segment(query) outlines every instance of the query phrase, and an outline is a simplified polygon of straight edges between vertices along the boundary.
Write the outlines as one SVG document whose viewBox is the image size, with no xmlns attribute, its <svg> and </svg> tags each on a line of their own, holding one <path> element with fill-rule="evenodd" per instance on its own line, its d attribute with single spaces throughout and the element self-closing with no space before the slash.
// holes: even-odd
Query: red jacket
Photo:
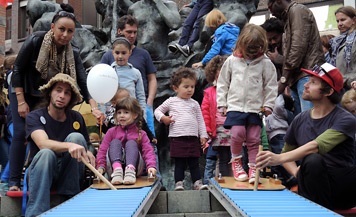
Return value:
<svg viewBox="0 0 356 217">
<path fill-rule="evenodd" d="M 212 133 L 212 137 L 215 138 L 216 136 L 216 114 L 217 110 L 216 91 L 216 86 L 212 86 L 204 90 L 204 97 L 201 106 L 201 108 L 204 120 L 206 127 L 206 129 L 208 133 Z"/>
</svg>

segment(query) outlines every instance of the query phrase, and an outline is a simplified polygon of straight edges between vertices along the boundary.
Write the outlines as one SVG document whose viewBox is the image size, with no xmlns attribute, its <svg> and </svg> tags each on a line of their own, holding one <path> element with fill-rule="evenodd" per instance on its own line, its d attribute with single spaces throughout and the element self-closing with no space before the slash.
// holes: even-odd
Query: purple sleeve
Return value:
<svg viewBox="0 0 356 217">
<path fill-rule="evenodd" d="M 112 135 L 114 135 L 114 132 L 116 127 L 112 128 L 110 128 L 106 134 L 97 154 L 97 168 L 101 167 L 106 168 L 106 154 L 109 147 L 110 143 L 112 140 Z"/>
<path fill-rule="evenodd" d="M 147 136 L 146 132 L 141 130 L 141 134 L 142 138 L 141 140 L 142 146 L 142 156 L 146 164 L 147 168 L 153 168 L 157 169 L 156 160 L 156 156 L 154 152 L 154 150 L 150 142 L 148 137 Z"/>
</svg>

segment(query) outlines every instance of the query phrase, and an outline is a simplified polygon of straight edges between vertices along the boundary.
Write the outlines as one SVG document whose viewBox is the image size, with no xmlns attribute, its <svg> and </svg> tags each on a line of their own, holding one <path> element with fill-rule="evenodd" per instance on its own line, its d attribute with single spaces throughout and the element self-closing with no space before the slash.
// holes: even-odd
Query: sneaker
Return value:
<svg viewBox="0 0 356 217">
<path fill-rule="evenodd" d="M 116 168 L 112 174 L 111 176 L 112 178 L 111 183 L 115 185 L 118 185 L 123 183 L 123 169 L 121 168 Z"/>
<path fill-rule="evenodd" d="M 240 181 L 245 181 L 249 178 L 248 177 L 245 171 L 242 166 L 242 162 L 241 161 L 242 155 L 237 156 L 239 157 L 234 158 L 233 157 L 231 161 L 232 163 L 232 167 L 233 173 L 235 180 Z"/>
<path fill-rule="evenodd" d="M 169 51 L 173 53 L 174 54 L 176 54 L 178 51 L 177 45 L 179 44 L 171 44 L 169 45 L 168 46 Z"/>
<path fill-rule="evenodd" d="M 134 167 L 130 165 L 127 165 L 125 169 L 125 173 L 124 177 L 123 184 L 127 185 L 131 184 L 135 184 L 136 182 L 136 176 L 135 167 Z"/>
<path fill-rule="evenodd" d="M 255 182 L 256 172 L 256 168 L 255 164 L 250 163 L 248 164 L 249 166 L 249 183 L 252 184 Z M 260 181 L 259 179 L 259 183 L 261 183 Z"/>
<path fill-rule="evenodd" d="M 187 45 L 182 46 L 178 44 L 176 44 L 176 46 L 181 53 L 186 57 L 188 57 L 190 54 L 191 53 L 190 50 L 189 46 Z"/>
<path fill-rule="evenodd" d="M 192 186 L 194 186 L 194 190 L 204 190 L 208 189 L 208 186 L 203 184 L 201 179 L 196 181 L 195 181 L 194 185 Z"/>
<path fill-rule="evenodd" d="M 183 191 L 184 189 L 184 185 L 183 181 L 178 181 L 177 183 L 176 181 L 175 188 L 174 190 L 177 191 Z"/>
</svg>

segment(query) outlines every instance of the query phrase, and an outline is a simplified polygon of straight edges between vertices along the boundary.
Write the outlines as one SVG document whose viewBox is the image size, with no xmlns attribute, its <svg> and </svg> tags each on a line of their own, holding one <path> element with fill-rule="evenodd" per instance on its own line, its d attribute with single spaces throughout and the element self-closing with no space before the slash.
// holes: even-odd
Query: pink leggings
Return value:
<svg viewBox="0 0 356 217">
<path fill-rule="evenodd" d="M 247 128 L 244 126 L 232 126 L 231 131 L 231 151 L 232 155 L 236 157 L 237 156 L 241 154 L 242 149 L 242 145 L 245 141 L 246 147 L 247 145 L 248 153 L 249 163 L 256 163 L 256 156 L 258 152 L 258 147 L 260 144 L 261 140 L 260 136 L 261 132 L 261 126 L 257 125 L 253 125 L 251 124 L 247 126 Z"/>
</svg>

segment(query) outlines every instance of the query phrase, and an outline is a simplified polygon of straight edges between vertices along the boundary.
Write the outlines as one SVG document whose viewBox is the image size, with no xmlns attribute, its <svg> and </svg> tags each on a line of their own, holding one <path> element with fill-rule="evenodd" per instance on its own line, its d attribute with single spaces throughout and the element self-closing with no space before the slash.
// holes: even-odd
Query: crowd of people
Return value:
<svg viewBox="0 0 356 217">
<path fill-rule="evenodd" d="M 135 45 L 139 23 L 136 18 L 130 15 L 122 16 L 118 22 L 118 37 L 113 41 L 112 49 L 103 55 L 101 62 L 113 67 L 119 78 L 119 88 L 111 101 L 100 107 L 90 95 L 87 88 L 85 71 L 77 48 L 71 45 L 76 20 L 71 5 L 61 4 L 61 9 L 53 17 L 50 31 L 33 33 L 24 43 L 18 54 L 5 59 L 1 77 L 1 85 L 7 87 L 10 104 L 6 109 L 6 96 L 0 95 L 0 122 L 7 133 L 1 133 L 1 164 L 4 168 L 8 160 L 8 178 L 2 171 L 1 181 L 8 181 L 9 191 L 21 191 L 21 181 L 24 164 L 26 160 L 29 195 L 26 216 L 37 216 L 50 208 L 50 189 L 56 189 L 58 194 L 70 197 L 80 192 L 80 182 L 84 177 L 84 160 L 95 166 L 101 174 L 107 174 L 113 185 L 131 185 L 136 183 L 136 178 L 144 173 L 161 178 L 154 127 L 154 119 L 169 127 L 170 156 L 175 162 L 174 172 L 175 190 L 185 190 L 184 175 L 188 164 L 194 190 L 206 189 L 209 179 L 217 175 L 232 176 L 238 181 L 247 181 L 252 185 L 256 180 L 256 171 L 269 166 L 287 188 L 297 185 L 299 194 L 329 209 L 347 209 L 356 205 L 356 186 L 355 145 L 356 123 L 356 74 L 354 70 L 355 52 L 356 10 L 350 6 L 341 7 L 334 13 L 340 32 L 339 36 L 320 36 L 313 13 L 305 6 L 288 0 L 268 0 L 268 8 L 276 18 L 270 18 L 262 25 L 247 24 L 241 29 L 228 21 L 222 12 L 213 9 L 212 0 L 198 0 L 185 23 L 179 43 L 169 45 L 169 50 L 176 53 L 180 52 L 187 57 L 192 54 L 193 45 L 199 36 L 199 22 L 206 13 L 205 23 L 214 33 L 213 44 L 201 62 L 193 64 L 191 68 L 181 67 L 173 72 L 170 79 L 171 87 L 176 95 L 168 98 L 154 110 L 153 103 L 157 88 L 156 69 L 148 52 Z M 91 106 L 91 111 L 98 121 L 104 118 L 103 129 L 105 133 L 104 139 L 94 133 L 89 134 L 83 116 L 71 108 L 84 100 Z M 192 68 L 204 67 L 205 76 L 210 85 L 205 91 L 201 106 L 193 97 L 197 80 L 196 72 Z M 203 177 L 198 164 L 203 152 L 206 156 L 205 172 Z M 91 142 L 101 143 L 98 151 L 89 147 Z M 11 142 L 9 156 L 3 155 Z M 261 144 L 264 151 L 258 151 Z"/>
</svg>

